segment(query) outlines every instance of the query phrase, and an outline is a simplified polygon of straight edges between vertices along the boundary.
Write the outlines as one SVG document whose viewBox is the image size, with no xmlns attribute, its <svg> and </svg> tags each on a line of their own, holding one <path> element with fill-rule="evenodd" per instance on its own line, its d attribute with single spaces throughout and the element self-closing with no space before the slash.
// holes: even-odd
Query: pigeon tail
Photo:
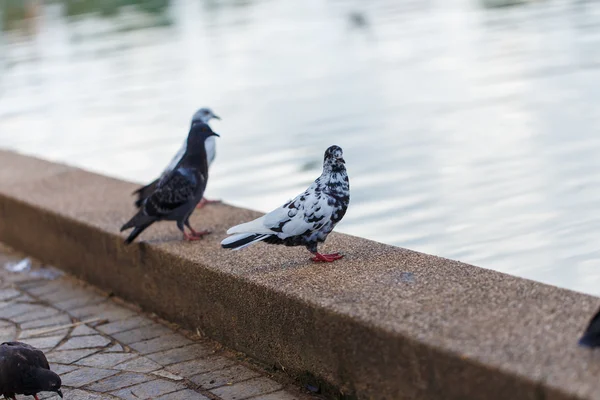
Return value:
<svg viewBox="0 0 600 400">
<path fill-rule="evenodd" d="M 120 228 L 120 232 L 131 228 L 138 227 L 146 226 L 156 221 L 156 219 L 145 214 L 141 210 L 136 214 L 126 223 Z"/>
<path fill-rule="evenodd" d="M 124 242 L 127 246 L 128 245 L 134 241 L 143 231 L 151 225 L 153 221 L 151 221 L 139 226 L 136 226 L 135 228 L 127 238 Z"/>
<path fill-rule="evenodd" d="M 137 208 L 141 208 L 142 205 L 144 200 L 153 193 L 155 189 L 158 182 L 158 179 L 157 179 L 145 186 L 141 187 L 135 191 L 134 190 L 133 194 L 138 196 L 138 198 L 134 203 Z"/>
<path fill-rule="evenodd" d="M 265 215 L 259 218 L 252 221 L 240 224 L 232 227 L 227 230 L 227 234 L 245 233 L 258 234 L 270 234 L 275 233 L 264 225 Z"/>
<path fill-rule="evenodd" d="M 243 233 L 228 237 L 221 242 L 221 247 L 228 249 L 239 250 L 248 246 L 256 242 L 264 240 L 271 236 L 266 234 L 247 233 Z"/>
<path fill-rule="evenodd" d="M 598 337 L 594 335 L 585 334 L 579 339 L 578 344 L 583 347 L 593 348 L 598 347 L 600 346 L 600 341 Z"/>
</svg>

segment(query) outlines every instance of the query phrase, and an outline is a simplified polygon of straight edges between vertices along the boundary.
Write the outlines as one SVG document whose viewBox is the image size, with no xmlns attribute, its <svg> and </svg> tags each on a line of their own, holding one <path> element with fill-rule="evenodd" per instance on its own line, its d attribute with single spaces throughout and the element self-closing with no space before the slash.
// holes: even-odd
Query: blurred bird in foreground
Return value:
<svg viewBox="0 0 600 400">
<path fill-rule="evenodd" d="M 263 241 L 270 244 L 282 244 L 288 246 L 305 246 L 314 256 L 311 260 L 321 262 L 332 262 L 343 257 L 340 253 L 322 254 L 317 251 L 318 243 L 324 242 L 329 234 L 345 214 L 349 203 L 349 181 L 345 166 L 342 149 L 337 146 L 330 146 L 325 153 L 322 174 L 307 190 L 282 206 L 255 220 L 230 228 L 226 233 L 234 235 L 224 239 L 221 243 L 222 247 L 235 250 L 243 248 L 256 242 Z"/>
<path fill-rule="evenodd" d="M 133 218 L 121 227 L 121 231 L 132 228 L 134 229 L 124 243 L 129 244 L 148 227 L 155 222 L 164 220 L 175 221 L 187 240 L 199 240 L 210 231 L 196 232 L 189 223 L 189 218 L 195 208 L 203 197 L 208 178 L 208 164 L 205 141 L 212 136 L 218 136 L 206 123 L 198 122 L 192 124 L 187 140 L 185 152 L 174 168 L 157 182 L 152 191 L 143 199 L 138 212 Z M 191 235 L 185 232 L 184 225 L 190 229 Z"/>
<path fill-rule="evenodd" d="M 155 189 L 158 182 L 173 170 L 186 152 L 187 144 L 187 139 L 168 165 L 162 173 L 160 177 L 149 184 L 140 188 L 133 193 L 137 194 L 138 198 L 135 203 L 136 207 L 140 208 L 145 198 L 147 198 Z M 221 119 L 209 108 L 201 108 L 193 115 L 191 124 L 193 125 L 198 122 L 206 124 L 212 119 Z M 204 144 L 206 150 L 208 161 L 209 168 L 216 156 L 216 141 L 214 137 L 209 137 Z M 208 200 L 203 197 L 197 207 L 197 208 L 201 208 L 205 205 L 211 203 L 217 203 L 221 201 L 217 200 Z"/>
<path fill-rule="evenodd" d="M 7 399 L 16 400 L 16 394 L 22 394 L 28 396 L 33 396 L 35 400 L 39 400 L 37 393 L 45 391 L 56 392 L 62 399 L 63 395 L 60 388 L 62 383 L 60 378 L 55 372 L 51 371 L 47 359 L 42 351 L 24 343 L 18 342 L 5 342 L 0 345 L 0 395 Z"/>
<path fill-rule="evenodd" d="M 579 343 L 582 346 L 591 348 L 600 347 L 600 309 L 593 317 L 590 321 L 582 337 L 580 338 Z"/>
</svg>

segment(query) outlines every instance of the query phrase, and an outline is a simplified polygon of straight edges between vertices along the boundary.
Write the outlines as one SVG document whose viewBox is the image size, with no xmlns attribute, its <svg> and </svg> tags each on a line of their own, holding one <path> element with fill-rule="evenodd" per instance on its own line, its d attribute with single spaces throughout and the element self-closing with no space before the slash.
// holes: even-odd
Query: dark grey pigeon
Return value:
<svg viewBox="0 0 600 400">
<path fill-rule="evenodd" d="M 38 400 L 37 393 L 45 391 L 56 392 L 62 399 L 61 384 L 61 380 L 59 376 L 50 369 L 47 359 L 42 351 L 24 343 L 18 342 L 5 342 L 0 345 L 0 393 L 4 398 L 9 399 L 16 400 L 16 394 L 22 394 L 28 396 L 32 396 Z"/>
<path fill-rule="evenodd" d="M 128 222 L 121 227 L 121 231 L 131 228 L 135 228 L 125 241 L 126 245 L 130 243 L 149 226 L 155 222 L 164 220 L 175 221 L 187 240 L 198 240 L 209 231 L 196 232 L 190 225 L 189 218 L 194 209 L 203 197 L 208 178 L 208 162 L 204 143 L 206 139 L 212 136 L 219 136 L 206 124 L 198 122 L 193 124 L 188 135 L 186 151 L 176 166 L 158 182 L 155 188 L 143 201 L 138 213 Z M 185 232 L 184 225 L 190 229 L 191 235 Z"/>
<path fill-rule="evenodd" d="M 140 208 L 145 198 L 154 192 L 159 181 L 171 172 L 176 166 L 186 152 L 187 144 L 187 139 L 168 165 L 162 173 L 160 177 L 149 184 L 138 189 L 132 194 L 137 195 L 138 198 L 135 202 L 135 207 Z M 221 119 L 209 108 L 201 108 L 193 115 L 191 125 L 198 123 L 208 124 L 211 119 Z M 210 137 L 203 143 L 207 153 L 208 162 L 209 168 L 216 156 L 216 142 L 214 137 Z M 206 204 L 220 202 L 217 200 L 208 200 L 203 198 L 197 208 L 200 208 Z"/>
<path fill-rule="evenodd" d="M 305 246 L 314 256 L 312 261 L 331 262 L 344 257 L 338 253 L 326 254 L 320 254 L 317 250 L 318 243 L 324 242 L 329 234 L 345 214 L 349 203 L 349 181 L 345 166 L 342 149 L 337 146 L 330 146 L 325 153 L 322 174 L 306 191 L 282 206 L 255 220 L 231 228 L 226 232 L 233 235 L 221 241 L 221 247 L 238 250 L 259 241 L 263 241 L 271 244 L 282 244 L 288 246 Z"/>
<path fill-rule="evenodd" d="M 582 346 L 591 348 L 600 347 L 600 309 L 593 317 L 590 321 L 587 328 L 582 337 L 580 338 L 579 343 Z"/>
</svg>

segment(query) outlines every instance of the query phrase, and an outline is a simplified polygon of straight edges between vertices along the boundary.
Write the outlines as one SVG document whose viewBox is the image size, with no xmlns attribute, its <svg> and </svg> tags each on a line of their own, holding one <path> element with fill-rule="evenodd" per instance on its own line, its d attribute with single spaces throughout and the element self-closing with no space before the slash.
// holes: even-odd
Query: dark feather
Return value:
<svg viewBox="0 0 600 400">
<path fill-rule="evenodd" d="M 43 391 L 53 391 L 58 393 L 62 396 L 60 389 L 61 384 L 60 377 L 51 371 L 47 360 L 43 352 L 27 344 L 19 342 L 5 342 L 0 345 L 0 394 L 7 398 L 11 398 L 16 394 L 22 394 L 31 396 Z"/>
<path fill-rule="evenodd" d="M 580 338 L 579 343 L 581 346 L 593 348 L 600 347 L 600 309 L 599 311 L 593 316 L 588 325 L 582 337 Z"/>
<path fill-rule="evenodd" d="M 137 208 L 141 207 L 144 200 L 151 195 L 159 181 L 159 179 L 157 179 L 145 186 L 141 187 L 132 193 L 138 197 L 134 204 Z"/>
<path fill-rule="evenodd" d="M 205 124 L 195 123 L 191 127 L 187 142 L 186 151 L 173 170 L 159 180 L 154 182 L 147 186 L 138 190 L 139 194 L 140 207 L 138 213 L 121 227 L 121 231 L 132 228 L 136 228 L 124 242 L 128 245 L 147 228 L 155 222 L 163 220 L 171 220 L 176 221 L 179 229 L 183 231 L 183 227 L 195 207 L 202 198 L 207 181 L 208 173 L 207 157 L 204 142 L 210 136 L 218 136 Z"/>
</svg>

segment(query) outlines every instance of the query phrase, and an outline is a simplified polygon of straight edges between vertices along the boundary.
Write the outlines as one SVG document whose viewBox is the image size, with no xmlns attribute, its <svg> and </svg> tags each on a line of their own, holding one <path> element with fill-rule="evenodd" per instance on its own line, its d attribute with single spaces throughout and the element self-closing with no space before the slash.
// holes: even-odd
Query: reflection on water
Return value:
<svg viewBox="0 0 600 400">
<path fill-rule="evenodd" d="M 600 294 L 600 156 L 600 114 L 596 106 L 600 83 L 600 6 L 599 2 L 527 1 L 512 7 L 495 7 L 499 1 L 453 0 L 306 0 L 171 0 L 3 0 L 1 9 L 0 64 L 0 145 L 142 183 L 156 177 L 184 139 L 193 110 L 210 105 L 224 120 L 212 123 L 221 136 L 207 196 L 266 212 L 301 191 L 319 174 L 323 150 L 333 143 L 343 146 L 352 184 L 351 207 L 338 230 L 590 293 Z"/>
</svg>

